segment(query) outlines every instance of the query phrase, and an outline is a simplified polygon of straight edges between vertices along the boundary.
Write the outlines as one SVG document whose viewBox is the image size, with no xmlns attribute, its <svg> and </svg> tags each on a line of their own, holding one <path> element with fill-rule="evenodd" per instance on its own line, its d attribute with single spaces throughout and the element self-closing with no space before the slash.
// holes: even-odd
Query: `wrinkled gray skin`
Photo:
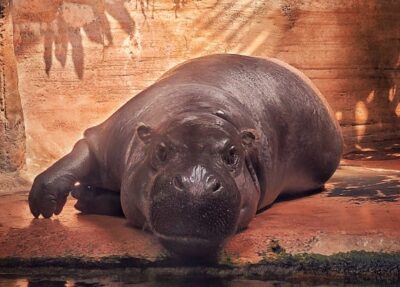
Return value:
<svg viewBox="0 0 400 287">
<path fill-rule="evenodd" d="M 130 223 L 139 228 L 149 228 L 167 249 L 178 256 L 189 257 L 206 257 L 215 255 L 231 235 L 246 227 L 257 211 L 273 203 L 279 195 L 301 193 L 321 188 L 337 168 L 342 153 L 342 139 L 339 127 L 328 105 L 308 79 L 295 69 L 276 60 L 224 54 L 202 57 L 188 61 L 169 71 L 155 83 L 129 101 L 104 122 L 85 131 L 83 139 L 78 141 L 72 151 L 36 178 L 29 196 L 30 207 L 35 218 L 42 214 L 45 218 L 60 213 L 70 192 L 77 200 L 76 208 L 85 213 L 117 215 L 123 213 Z M 79 181 L 80 187 L 73 187 Z"/>
</svg>

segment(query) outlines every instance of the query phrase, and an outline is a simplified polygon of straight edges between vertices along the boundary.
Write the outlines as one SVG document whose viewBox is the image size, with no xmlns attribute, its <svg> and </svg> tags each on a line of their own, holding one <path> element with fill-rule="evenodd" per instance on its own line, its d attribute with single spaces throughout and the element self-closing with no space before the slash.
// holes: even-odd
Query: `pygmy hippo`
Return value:
<svg viewBox="0 0 400 287">
<path fill-rule="evenodd" d="M 302 74 L 291 66 L 277 60 L 230 54 L 219 54 L 192 59 L 171 69 L 152 85 L 131 99 L 104 122 L 85 131 L 83 138 L 76 143 L 72 151 L 35 178 L 29 197 L 29 205 L 33 215 L 47 218 L 60 213 L 70 192 L 77 200 L 75 207 L 84 213 L 115 215 L 123 214 L 134 227 L 150 229 L 165 248 L 178 257 L 195 257 L 199 258 L 215 256 L 231 236 L 247 226 L 258 210 L 270 205 L 281 195 L 291 195 L 321 189 L 337 168 L 342 152 L 342 138 L 339 125 L 327 103 L 313 84 Z"/>
</svg>

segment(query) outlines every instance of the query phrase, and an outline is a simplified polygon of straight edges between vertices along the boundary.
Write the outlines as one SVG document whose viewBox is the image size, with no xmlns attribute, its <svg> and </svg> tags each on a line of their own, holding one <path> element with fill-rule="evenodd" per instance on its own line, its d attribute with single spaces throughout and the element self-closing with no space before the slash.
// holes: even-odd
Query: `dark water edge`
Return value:
<svg viewBox="0 0 400 287">
<path fill-rule="evenodd" d="M 352 287 L 365 286 L 369 287 L 378 286 L 400 286 L 395 284 L 381 283 L 370 283 L 355 284 L 343 282 L 328 282 L 298 281 L 292 282 L 277 280 L 270 280 L 264 281 L 256 280 L 236 279 L 232 280 L 217 278 L 186 278 L 157 280 L 143 281 L 138 278 L 128 278 L 124 277 L 120 278 L 111 277 L 93 278 L 80 279 L 74 278 L 55 277 L 49 278 L 22 277 L 8 278 L 0 276 L 0 287 L 105 287 L 107 286 L 114 287 L 184 287 L 188 286 L 193 287 L 302 287 L 306 286 L 325 287 L 331 286 Z"/>
<path fill-rule="evenodd" d="M 400 286 L 400 253 L 387 253 L 354 251 L 346 253 L 340 253 L 328 256 L 313 254 L 302 254 L 292 255 L 284 253 L 279 254 L 272 258 L 266 257 L 257 264 L 251 264 L 237 265 L 226 259 L 223 263 L 200 265 L 185 265 L 166 259 L 159 259 L 152 262 L 146 259 L 126 256 L 114 256 L 97 258 L 75 257 L 52 257 L 20 258 L 14 257 L 0 258 L 0 287 L 5 286 L 45 286 L 63 287 L 134 286 L 153 287 L 188 286 L 194 287 L 213 286 L 234 287 L 289 286 Z"/>
<path fill-rule="evenodd" d="M 261 276 L 252 277 L 248 274 L 244 276 L 238 274 L 210 273 L 204 272 L 204 267 L 199 267 L 201 269 L 180 267 L 181 268 L 150 268 L 146 269 L 136 268 L 98 269 L 41 268 L 15 268 L 12 273 L 6 273 L 0 269 L 0 287 L 94 287 L 126 287 L 130 286 L 141 287 L 257 287 L 302 287 L 306 286 L 325 287 L 336 286 L 349 287 L 368 286 L 366 287 L 381 286 L 400 286 L 400 281 L 388 281 L 383 279 L 382 281 L 369 281 L 361 280 L 357 277 L 336 277 L 311 274 L 287 274 L 265 273 Z"/>
</svg>

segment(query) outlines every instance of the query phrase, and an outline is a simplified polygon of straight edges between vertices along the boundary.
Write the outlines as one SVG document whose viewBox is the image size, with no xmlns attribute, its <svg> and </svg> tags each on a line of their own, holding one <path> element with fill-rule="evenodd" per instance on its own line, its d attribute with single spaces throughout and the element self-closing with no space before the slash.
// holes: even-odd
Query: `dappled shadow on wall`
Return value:
<svg viewBox="0 0 400 287">
<path fill-rule="evenodd" d="M 76 74 L 79 79 L 83 79 L 85 54 L 83 42 L 83 33 L 85 33 L 88 39 L 93 42 L 107 47 L 113 45 L 113 33 L 108 16 L 116 20 L 123 31 L 128 35 L 134 46 L 139 49 L 141 44 L 136 40 L 137 25 L 126 7 L 132 7 L 140 12 L 144 19 L 154 18 L 155 0 L 137 0 L 133 3 L 129 0 L 12 0 L 12 12 L 14 28 L 14 44 L 16 55 L 22 55 L 29 47 L 42 41 L 44 46 L 43 57 L 46 74 L 50 74 L 54 60 L 57 60 L 64 68 L 68 57 L 70 53 Z M 177 17 L 177 11 L 185 5 L 188 0 L 174 0 L 170 8 L 175 10 L 175 17 Z"/>
<path fill-rule="evenodd" d="M 281 47 L 281 41 L 294 24 L 292 25 L 289 18 L 285 15 L 286 0 L 274 1 L 264 1 L 243 0 L 239 1 L 214 1 L 212 6 L 206 7 L 207 11 L 193 22 L 194 32 L 194 39 L 192 52 L 196 55 L 203 55 L 204 51 L 208 52 L 218 53 L 224 50 L 224 52 L 260 56 L 269 56 L 276 57 Z M 297 5 L 291 5 L 291 11 L 298 11 Z"/>
<path fill-rule="evenodd" d="M 66 62 L 69 48 L 76 75 L 82 80 L 84 70 L 84 48 L 82 40 L 82 34 L 84 31 L 90 41 L 100 44 L 106 47 L 113 44 L 113 38 L 107 14 L 116 19 L 124 32 L 132 38 L 134 37 L 136 26 L 134 21 L 125 6 L 125 0 L 115 0 L 111 1 L 97 0 L 13 0 L 12 5 L 12 12 L 14 27 L 14 46 L 17 55 L 22 54 L 26 48 L 42 40 L 44 45 L 43 59 L 45 64 L 45 71 L 49 76 L 52 66 L 54 58 L 64 67 Z"/>
<path fill-rule="evenodd" d="M 347 20 L 347 27 L 353 27 L 348 32 L 345 44 L 347 49 L 351 52 L 348 56 L 350 74 L 348 75 L 349 89 L 350 96 L 345 94 L 347 106 L 336 112 L 336 116 L 340 123 L 351 130 L 352 144 L 348 151 L 366 152 L 377 146 L 374 142 L 388 149 L 397 147 L 393 142 L 399 141 L 400 115 L 400 84 L 398 74 L 400 67 L 400 23 L 398 15 L 400 8 L 400 1 L 381 1 L 375 0 L 366 5 L 359 3 L 358 12 L 356 11 L 350 26 Z M 342 23 L 349 18 L 343 13 L 338 14 Z"/>
</svg>

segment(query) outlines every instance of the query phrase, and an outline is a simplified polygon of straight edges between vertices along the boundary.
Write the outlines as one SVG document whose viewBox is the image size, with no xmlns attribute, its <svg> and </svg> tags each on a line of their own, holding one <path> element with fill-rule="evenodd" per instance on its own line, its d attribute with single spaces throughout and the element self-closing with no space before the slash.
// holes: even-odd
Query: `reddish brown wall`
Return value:
<svg viewBox="0 0 400 287">
<path fill-rule="evenodd" d="M 399 96 L 400 72 L 400 2 L 395 0 L 340 0 L 336 1 L 294 0 L 189 0 L 185 1 L 157 0 L 152 1 L 96 0 L 14 0 L 14 33 L 20 81 L 20 89 L 26 118 L 28 158 L 28 167 L 33 173 L 41 169 L 70 149 L 85 128 L 100 122 L 131 97 L 157 79 L 162 73 L 176 64 L 193 57 L 214 53 L 238 53 L 252 55 L 276 57 L 288 62 L 301 70 L 312 79 L 329 101 L 342 125 L 346 142 L 346 150 L 376 146 L 376 141 L 390 140 L 399 142 L 400 113 Z"/>
</svg>

